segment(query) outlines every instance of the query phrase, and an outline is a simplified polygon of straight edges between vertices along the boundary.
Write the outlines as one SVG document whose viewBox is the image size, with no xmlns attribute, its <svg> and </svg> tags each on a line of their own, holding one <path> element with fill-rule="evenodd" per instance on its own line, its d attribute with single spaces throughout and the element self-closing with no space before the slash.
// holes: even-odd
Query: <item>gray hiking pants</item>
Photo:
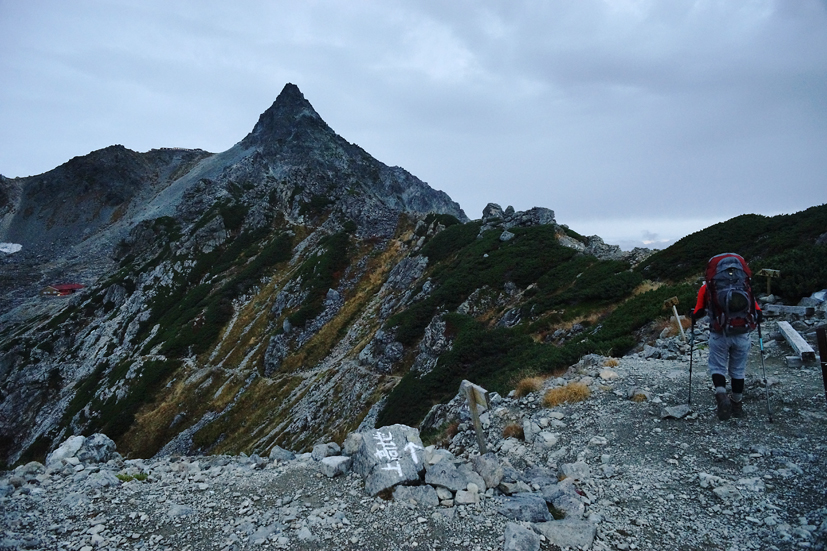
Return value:
<svg viewBox="0 0 827 551">
<path fill-rule="evenodd" d="M 729 375 L 729 379 L 744 379 L 748 354 L 751 346 L 751 342 L 749 333 L 738 335 L 725 336 L 721 333 L 710 331 L 709 338 L 709 355 L 708 362 L 710 375 L 719 374 L 725 376 Z"/>
</svg>

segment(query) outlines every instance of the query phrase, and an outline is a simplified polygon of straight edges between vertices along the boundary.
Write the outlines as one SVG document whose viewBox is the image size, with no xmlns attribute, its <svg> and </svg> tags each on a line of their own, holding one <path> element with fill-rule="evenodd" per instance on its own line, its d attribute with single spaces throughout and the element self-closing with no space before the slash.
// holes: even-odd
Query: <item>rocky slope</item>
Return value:
<svg viewBox="0 0 827 551">
<path fill-rule="evenodd" d="M 46 461 L 22 466 L 0 478 L 3 548 L 109 549 L 131 547 L 149 549 L 449 549 L 453 550 L 668 549 L 824 549 L 827 542 L 827 504 L 824 500 L 827 441 L 821 427 L 826 417 L 817 369 L 789 369 L 782 361 L 790 352 L 785 342 L 767 342 L 767 371 L 774 422 L 768 423 L 757 347 L 752 348 L 747 375 L 746 418 L 718 422 L 707 377 L 695 372 L 691 410 L 668 415 L 687 402 L 688 348 L 674 337 L 663 337 L 661 349 L 677 351 L 677 360 L 645 359 L 640 352 L 618 360 L 590 355 L 522 398 L 492 396 L 492 409 L 482 416 L 491 454 L 480 458 L 461 396 L 449 403 L 447 417 L 460 422 L 456 435 L 435 447 L 419 448 L 417 432 L 400 426 L 349 435 L 342 448 L 334 443 L 314 445 L 313 452 L 297 455 L 275 446 L 266 455 L 165 457 L 146 460 L 122 460 L 106 437 L 69 441 Z M 376 433 L 409 444 L 420 465 L 406 484 L 374 495 L 381 487 L 365 468 Z M 546 408 L 542 400 L 547 391 L 580 383 L 591 390 L 585 399 Z M 522 438 L 502 436 L 509 426 L 523 428 Z M 703 345 L 695 348 L 696 368 L 706 361 Z"/>
</svg>

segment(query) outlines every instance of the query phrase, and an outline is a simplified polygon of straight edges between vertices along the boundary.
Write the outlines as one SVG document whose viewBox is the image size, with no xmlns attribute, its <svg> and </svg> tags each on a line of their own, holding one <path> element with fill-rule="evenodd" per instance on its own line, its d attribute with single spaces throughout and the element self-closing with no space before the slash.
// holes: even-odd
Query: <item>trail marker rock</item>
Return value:
<svg viewBox="0 0 827 551">
<path fill-rule="evenodd" d="M 365 479 L 365 490 L 370 495 L 375 495 L 384 490 L 402 484 L 418 482 L 425 467 L 423 459 L 424 449 L 417 429 L 397 424 L 363 433 L 363 437 L 353 458 L 352 470 Z"/>
</svg>

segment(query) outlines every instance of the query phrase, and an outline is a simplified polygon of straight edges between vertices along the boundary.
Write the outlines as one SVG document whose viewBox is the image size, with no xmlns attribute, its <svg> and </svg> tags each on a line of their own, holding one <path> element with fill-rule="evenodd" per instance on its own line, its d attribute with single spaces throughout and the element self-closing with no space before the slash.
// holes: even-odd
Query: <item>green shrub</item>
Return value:
<svg viewBox="0 0 827 551">
<path fill-rule="evenodd" d="M 133 424 L 135 415 L 141 406 L 154 400 L 157 392 L 165 381 L 180 367 L 180 362 L 171 360 L 151 360 L 143 364 L 136 378 L 132 380 L 126 395 L 119 400 L 116 394 L 103 401 L 94 397 L 90 403 L 90 410 L 96 413 L 89 421 L 84 431 L 85 436 L 98 432 L 105 434 L 112 439 L 116 440 L 126 433 Z"/>
<path fill-rule="evenodd" d="M 222 217 L 225 228 L 230 231 L 236 231 L 240 229 L 248 212 L 249 208 L 241 204 L 235 204 L 231 205 L 224 205 L 219 208 L 219 215 Z"/>
<path fill-rule="evenodd" d="M 633 333 L 649 322 L 670 314 L 663 307 L 663 302 L 675 295 L 687 309 L 694 305 L 696 289 L 689 285 L 663 287 L 631 298 L 602 319 L 597 324 L 560 347 L 549 344 L 536 343 L 519 328 L 487 328 L 472 318 L 455 313 L 445 314 L 446 332 L 456 336 L 452 349 L 442 355 L 433 371 L 422 377 L 409 371 L 391 393 L 377 420 L 377 426 L 401 423 L 413 426 L 418 425 L 433 405 L 446 402 L 455 396 L 464 378 L 505 395 L 520 378 L 540 374 L 553 374 L 575 363 L 585 354 L 624 355 L 637 344 Z"/>
<path fill-rule="evenodd" d="M 815 240 L 827 230 L 827 203 L 794 214 L 769 217 L 752 214 L 743 215 L 712 226 L 683 238 L 668 248 L 655 254 L 635 269 L 648 279 L 678 282 L 694 276 L 702 276 L 708 260 L 714 255 L 726 252 L 735 252 L 744 257 L 755 273 L 762 268 L 782 269 L 782 277 L 772 283 L 782 295 L 794 300 L 827 286 L 827 276 L 822 259 L 826 253 L 823 248 L 815 245 Z"/>
<path fill-rule="evenodd" d="M 302 327 L 310 320 L 322 313 L 325 296 L 330 288 L 335 288 L 344 271 L 350 263 L 349 252 L 350 248 L 349 235 L 344 231 L 320 239 L 319 245 L 324 248 L 324 253 L 311 256 L 305 261 L 299 271 L 299 275 L 302 279 L 302 287 L 307 291 L 307 295 L 299 309 L 288 317 L 289 322 L 295 327 Z"/>
</svg>

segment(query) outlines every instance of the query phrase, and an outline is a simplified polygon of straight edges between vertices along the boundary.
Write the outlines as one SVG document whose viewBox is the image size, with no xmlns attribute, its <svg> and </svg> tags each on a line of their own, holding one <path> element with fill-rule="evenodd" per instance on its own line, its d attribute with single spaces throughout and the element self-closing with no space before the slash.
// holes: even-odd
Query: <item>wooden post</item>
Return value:
<svg viewBox="0 0 827 551">
<path fill-rule="evenodd" d="M 771 295 L 771 282 L 772 278 L 780 277 L 781 275 L 780 270 L 768 269 L 762 269 L 755 275 L 765 276 L 767 279 L 767 295 Z"/>
<path fill-rule="evenodd" d="M 686 342 L 686 337 L 684 332 L 676 306 L 679 302 L 679 300 L 676 296 L 664 301 L 664 308 L 667 308 L 671 306 L 682 340 Z"/>
<path fill-rule="evenodd" d="M 468 401 L 469 407 L 477 438 L 480 455 L 487 453 L 486 439 L 483 433 L 477 407 L 478 405 L 485 409 L 489 409 L 489 394 L 487 390 L 464 379 L 461 384 L 460 390 L 464 392 Z"/>
<path fill-rule="evenodd" d="M 778 323 L 778 329 L 803 362 L 814 361 L 815 359 L 815 353 L 813 349 L 789 323 L 790 322 L 782 321 Z"/>
<path fill-rule="evenodd" d="M 827 399 L 827 331 L 822 327 L 816 330 L 817 339 L 817 343 L 819 351 L 823 382 L 825 393 L 825 399 Z"/>
</svg>

